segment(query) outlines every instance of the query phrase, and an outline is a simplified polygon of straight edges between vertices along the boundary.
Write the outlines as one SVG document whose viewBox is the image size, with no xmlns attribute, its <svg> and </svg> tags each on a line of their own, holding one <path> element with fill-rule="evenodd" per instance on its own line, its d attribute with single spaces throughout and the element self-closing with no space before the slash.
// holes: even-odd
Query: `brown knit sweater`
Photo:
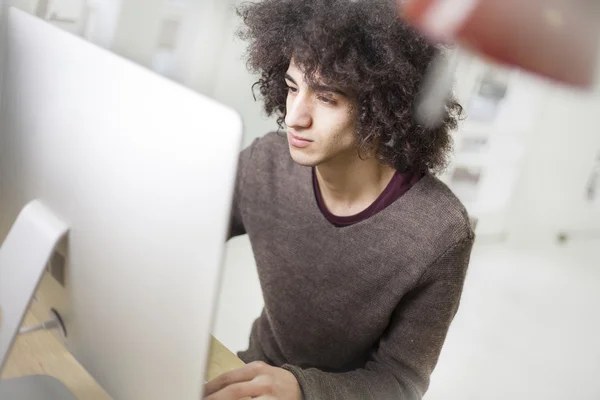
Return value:
<svg viewBox="0 0 600 400">
<path fill-rule="evenodd" d="M 286 137 L 272 133 L 258 139 L 241 154 L 232 215 L 231 236 L 248 233 L 256 261 L 265 304 L 263 312 L 253 325 L 248 350 L 238 354 L 245 362 L 259 360 L 288 369 L 296 376 L 306 400 L 321 399 L 420 399 L 426 390 L 449 326 L 457 310 L 474 238 L 465 209 L 447 187 L 433 176 L 427 175 L 391 205 L 368 219 L 347 227 L 334 227 L 322 214 L 315 199 L 310 168 L 298 165 L 290 157 Z"/>
</svg>

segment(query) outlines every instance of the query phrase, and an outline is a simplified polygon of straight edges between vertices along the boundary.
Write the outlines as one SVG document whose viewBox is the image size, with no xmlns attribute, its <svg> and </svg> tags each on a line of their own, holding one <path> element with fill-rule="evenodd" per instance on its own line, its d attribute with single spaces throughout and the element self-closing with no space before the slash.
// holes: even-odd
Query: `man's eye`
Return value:
<svg viewBox="0 0 600 400">
<path fill-rule="evenodd" d="M 288 91 L 292 93 L 297 93 L 298 89 L 294 87 L 288 86 Z"/>
<path fill-rule="evenodd" d="M 335 105 L 336 103 L 337 102 L 333 99 L 323 96 L 319 96 L 318 99 L 324 103 L 330 105 Z"/>
</svg>

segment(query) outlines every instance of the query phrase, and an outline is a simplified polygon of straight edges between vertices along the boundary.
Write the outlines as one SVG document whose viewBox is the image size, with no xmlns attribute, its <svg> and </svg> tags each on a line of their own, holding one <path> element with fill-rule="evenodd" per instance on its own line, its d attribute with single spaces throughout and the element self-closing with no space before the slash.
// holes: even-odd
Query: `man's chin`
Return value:
<svg viewBox="0 0 600 400">
<path fill-rule="evenodd" d="M 319 164 L 318 160 L 315 158 L 291 148 L 290 150 L 290 154 L 293 161 L 302 166 L 309 167 L 313 167 Z"/>
</svg>

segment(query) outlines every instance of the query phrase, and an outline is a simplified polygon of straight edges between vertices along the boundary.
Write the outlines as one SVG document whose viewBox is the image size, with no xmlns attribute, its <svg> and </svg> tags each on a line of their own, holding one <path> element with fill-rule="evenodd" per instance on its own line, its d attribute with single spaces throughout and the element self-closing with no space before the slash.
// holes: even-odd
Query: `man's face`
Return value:
<svg viewBox="0 0 600 400">
<path fill-rule="evenodd" d="M 292 59 L 285 78 L 288 90 L 285 122 L 288 128 L 288 139 L 291 156 L 296 163 L 306 166 L 316 166 L 335 159 L 349 157 L 353 158 L 357 156 L 357 146 L 355 134 L 356 120 L 356 108 L 352 99 L 340 88 L 322 85 L 310 85 L 305 81 L 304 73 L 296 66 Z"/>
</svg>

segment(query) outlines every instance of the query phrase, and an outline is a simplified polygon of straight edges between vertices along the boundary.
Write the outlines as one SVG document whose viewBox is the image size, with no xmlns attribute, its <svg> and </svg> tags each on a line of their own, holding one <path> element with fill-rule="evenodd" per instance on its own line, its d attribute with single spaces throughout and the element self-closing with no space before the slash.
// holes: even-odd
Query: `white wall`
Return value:
<svg viewBox="0 0 600 400">
<path fill-rule="evenodd" d="M 91 11 L 84 34 L 87 39 L 101 47 L 108 48 L 112 46 L 117 28 L 122 4 L 122 0 L 95 0 L 90 3 Z"/>
<path fill-rule="evenodd" d="M 2 3 L 14 6 L 22 10 L 33 14 L 35 11 L 37 3 L 37 0 L 4 0 Z"/>
<path fill-rule="evenodd" d="M 146 66 L 150 65 L 155 51 L 163 14 L 165 10 L 165 0 L 127 0 L 122 3 L 117 27 L 115 32 L 111 50 L 132 60 L 138 63 Z"/>
<path fill-rule="evenodd" d="M 554 241 L 559 232 L 564 231 L 575 236 L 583 234 L 600 234 L 600 209 L 586 200 L 586 186 L 597 154 L 600 148 L 600 98 L 598 94 L 584 94 L 556 86 L 548 86 L 546 90 L 538 116 L 536 126 L 521 173 L 515 194 L 509 220 L 509 236 L 512 241 L 526 243 Z"/>
<path fill-rule="evenodd" d="M 276 117 L 267 118 L 263 111 L 260 99 L 254 101 L 251 88 L 258 78 L 247 71 L 243 57 L 246 50 L 246 44 L 233 36 L 240 20 L 236 17 L 229 20 L 229 25 L 225 27 L 222 38 L 224 51 L 221 58 L 220 67 L 216 74 L 214 88 L 212 94 L 215 99 L 236 109 L 243 116 L 245 127 L 245 144 L 249 143 L 255 138 L 277 129 Z"/>
<path fill-rule="evenodd" d="M 189 1 L 187 6 L 181 6 L 182 26 L 177 47 L 174 52 L 172 61 L 173 69 L 166 75 L 237 110 L 243 117 L 245 128 L 244 146 L 248 144 L 255 138 L 278 128 L 274 118 L 267 118 L 262 111 L 261 101 L 254 101 L 251 89 L 252 85 L 257 79 L 248 72 L 242 59 L 247 45 L 235 37 L 234 33 L 240 22 L 235 13 L 235 4 L 240 4 L 239 0 L 217 0 L 198 3 Z M 155 51 L 156 39 L 162 16 L 169 12 L 173 14 L 176 7 L 165 8 L 163 0 L 127 0 L 123 5 L 112 46 L 113 50 L 144 65 L 152 65 L 151 59 Z"/>
<path fill-rule="evenodd" d="M 47 2 L 49 5 L 48 9 L 49 13 L 56 12 L 59 17 L 70 18 L 78 18 L 80 13 L 83 6 L 83 0 L 51 0 Z M 40 1 L 47 1 L 45 0 L 37 0 Z"/>
</svg>

